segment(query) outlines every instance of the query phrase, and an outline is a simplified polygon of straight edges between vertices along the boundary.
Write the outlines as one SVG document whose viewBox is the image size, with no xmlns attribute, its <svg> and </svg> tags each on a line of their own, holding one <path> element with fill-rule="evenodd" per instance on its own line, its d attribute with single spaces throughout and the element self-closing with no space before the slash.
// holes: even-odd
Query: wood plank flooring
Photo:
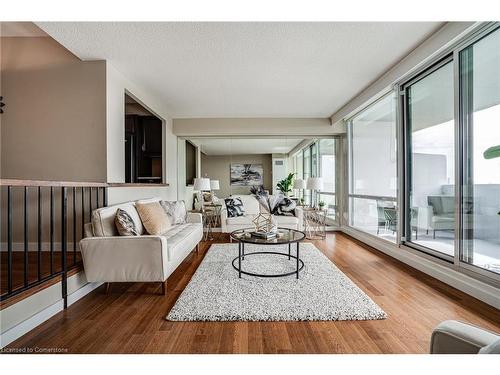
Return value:
<svg viewBox="0 0 500 375">
<path fill-rule="evenodd" d="M 227 235 L 215 234 L 218 240 L 202 243 L 198 254 L 193 252 L 172 275 L 168 281 L 167 297 L 160 295 L 160 284 L 145 284 L 141 283 L 113 284 L 110 295 L 104 294 L 104 287 L 99 288 L 13 343 L 8 347 L 54 347 L 65 348 L 71 353 L 428 353 L 431 330 L 440 322 L 447 319 L 457 319 L 475 324 L 500 333 L 500 311 L 360 243 L 343 234 L 329 233 L 325 240 L 312 242 L 388 314 L 388 319 L 375 321 L 306 322 L 171 322 L 164 319 L 195 271 L 212 242 L 227 242 Z"/>
</svg>

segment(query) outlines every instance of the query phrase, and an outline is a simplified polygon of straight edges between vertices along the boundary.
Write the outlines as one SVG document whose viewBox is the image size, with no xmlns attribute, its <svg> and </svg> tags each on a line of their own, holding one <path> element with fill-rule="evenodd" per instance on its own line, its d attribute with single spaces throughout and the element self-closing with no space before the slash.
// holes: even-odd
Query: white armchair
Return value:
<svg viewBox="0 0 500 375">
<path fill-rule="evenodd" d="M 431 337 L 430 352 L 432 354 L 500 354 L 500 335 L 469 324 L 453 320 L 449 320 L 441 323 L 434 329 Z"/>
</svg>

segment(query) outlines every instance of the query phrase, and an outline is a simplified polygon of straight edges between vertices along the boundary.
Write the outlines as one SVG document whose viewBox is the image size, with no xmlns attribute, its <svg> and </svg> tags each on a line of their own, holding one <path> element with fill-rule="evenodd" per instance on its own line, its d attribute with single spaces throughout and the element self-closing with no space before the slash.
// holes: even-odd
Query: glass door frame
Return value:
<svg viewBox="0 0 500 375">
<path fill-rule="evenodd" d="M 462 83 L 460 76 L 460 53 L 492 32 L 500 28 L 500 22 L 486 22 L 454 45 L 450 46 L 438 56 L 424 65 L 418 70 L 409 74 L 393 86 L 399 95 L 398 106 L 398 128 L 400 135 L 398 142 L 399 147 L 398 158 L 401 162 L 398 171 L 402 177 L 399 182 L 400 200 L 400 209 L 399 225 L 401 232 L 399 243 L 401 248 L 433 260 L 439 263 L 450 266 L 455 270 L 495 286 L 500 286 L 500 275 L 482 268 L 462 261 L 461 256 L 465 239 L 463 217 L 464 207 L 463 200 L 465 176 L 464 169 L 468 156 L 466 130 L 469 125 L 467 117 L 471 114 L 463 108 L 465 108 L 463 100 L 468 98 L 462 90 L 467 89 Z M 407 234 L 411 232 L 410 223 L 408 219 L 410 202 L 409 194 L 411 179 L 407 179 L 411 170 L 408 163 L 408 153 L 412 151 L 408 147 L 408 109 L 406 105 L 406 88 L 445 65 L 451 61 L 453 65 L 454 105 L 455 184 L 455 234 L 454 255 L 451 257 L 407 240 Z"/>
<path fill-rule="evenodd" d="M 400 223 L 402 236 L 401 237 L 401 244 L 444 260 L 450 263 L 454 263 L 454 257 L 411 241 L 411 205 L 412 169 L 411 161 L 412 157 L 410 119 L 410 110 L 408 107 L 409 90 L 411 86 L 427 77 L 440 69 L 450 63 L 454 64 L 453 54 L 449 54 L 431 66 L 413 77 L 409 80 L 400 86 L 399 95 L 399 105 L 402 111 L 401 121 L 402 133 L 402 148 L 403 153 L 402 162 L 402 176 L 403 184 L 401 198 L 401 210 L 402 214 Z M 457 157 L 458 149 L 456 144 L 457 128 L 458 122 L 454 112 L 454 127 L 455 131 L 454 135 L 455 183 L 454 199 L 455 201 L 455 223 L 457 223 L 458 202 L 457 185 Z M 454 251 L 455 255 L 457 240 L 457 229 L 455 226 Z M 453 82 L 454 86 L 455 91 L 455 82 Z"/>
</svg>

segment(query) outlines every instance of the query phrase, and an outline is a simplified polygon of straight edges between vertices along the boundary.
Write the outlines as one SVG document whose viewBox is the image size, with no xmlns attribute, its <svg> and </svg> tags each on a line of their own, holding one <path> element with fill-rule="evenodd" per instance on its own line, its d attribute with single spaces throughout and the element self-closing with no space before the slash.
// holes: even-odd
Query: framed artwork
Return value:
<svg viewBox="0 0 500 375">
<path fill-rule="evenodd" d="M 257 186 L 263 184 L 263 164 L 251 164 L 235 163 L 230 166 L 230 181 L 231 186 Z"/>
</svg>

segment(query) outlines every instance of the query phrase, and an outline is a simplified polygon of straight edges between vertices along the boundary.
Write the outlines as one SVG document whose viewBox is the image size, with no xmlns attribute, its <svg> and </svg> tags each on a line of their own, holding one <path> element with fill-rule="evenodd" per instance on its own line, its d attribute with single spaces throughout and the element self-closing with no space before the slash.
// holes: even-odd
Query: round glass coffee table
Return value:
<svg viewBox="0 0 500 375">
<path fill-rule="evenodd" d="M 304 267 L 304 262 L 300 259 L 299 244 L 305 237 L 305 233 L 297 230 L 284 228 L 278 228 L 278 232 L 277 237 L 270 239 L 255 237 L 251 233 L 255 231 L 253 228 L 247 228 L 234 231 L 230 234 L 231 239 L 238 242 L 239 255 L 233 259 L 232 264 L 234 268 L 238 271 L 240 279 L 242 274 L 259 277 L 283 277 L 295 274 L 297 279 L 299 278 L 299 273 Z M 268 255 L 269 257 L 282 256 L 288 257 L 288 260 L 295 260 L 295 271 L 279 274 L 260 274 L 242 270 L 242 261 L 247 257 L 255 255 Z M 257 251 L 249 253 L 245 253 L 245 244 L 266 245 L 288 245 L 288 254 L 274 251 Z M 292 244 L 295 244 L 296 250 L 295 255 L 292 255 Z"/>
</svg>

